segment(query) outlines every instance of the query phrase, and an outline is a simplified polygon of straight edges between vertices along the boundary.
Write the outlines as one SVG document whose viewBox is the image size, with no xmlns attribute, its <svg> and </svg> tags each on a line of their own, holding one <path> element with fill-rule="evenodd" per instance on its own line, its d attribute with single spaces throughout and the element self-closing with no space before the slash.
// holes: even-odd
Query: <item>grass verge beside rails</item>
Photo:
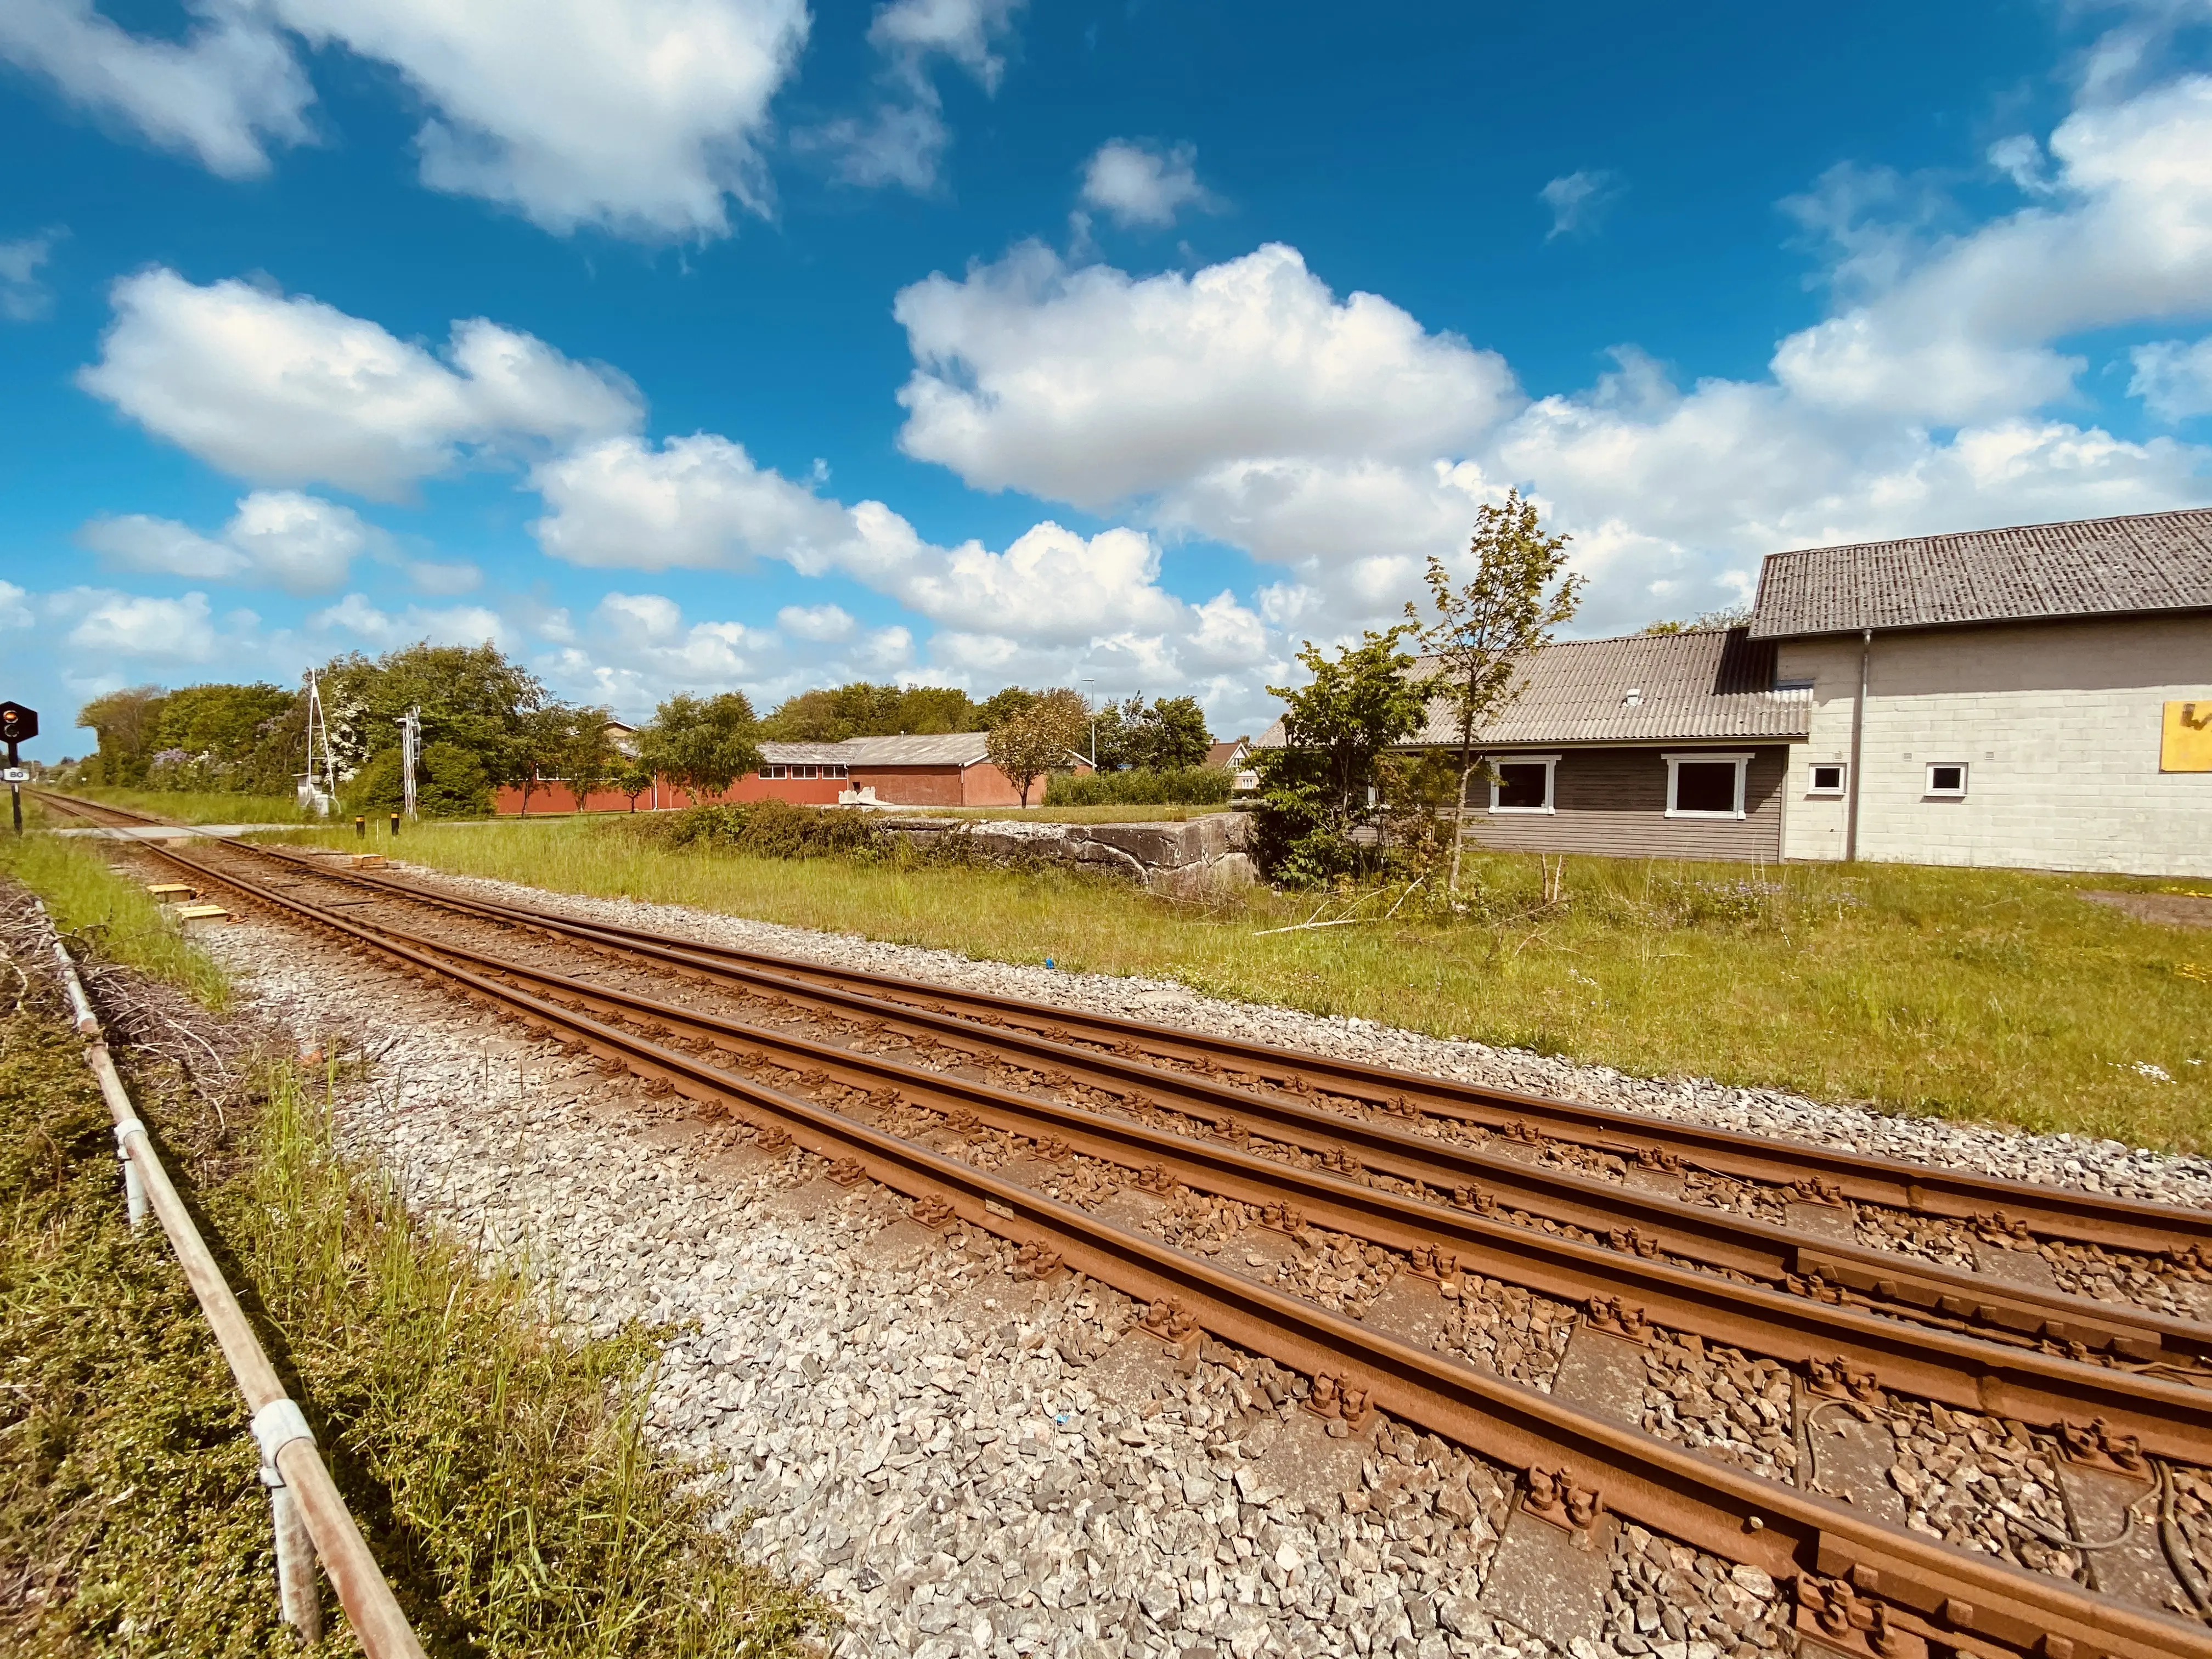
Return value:
<svg viewBox="0 0 2212 1659">
<path fill-rule="evenodd" d="M 2086 1133 L 2189 1151 L 2212 1147 L 2212 934 L 2142 923 L 2080 898 L 2081 889 L 2154 887 L 2124 878 L 1887 865 L 1753 866 L 1571 858 L 1561 902 L 1544 905 L 1534 857 L 1471 857 L 1469 916 L 1268 933 L 1313 915 L 1315 899 L 1259 891 L 1212 908 L 1158 900 L 1106 877 L 829 858 L 786 860 L 718 850 L 664 849 L 617 824 L 410 826 L 392 853 L 440 868 L 586 895 L 647 899 L 1018 963 L 1172 978 L 1211 993 L 1534 1049 L 1647 1075 L 1696 1075 L 1910 1111 Z M 304 838 L 347 846 L 350 836 L 326 831 Z"/>
<path fill-rule="evenodd" d="M 0 872 L 41 896 L 60 931 L 88 942 L 102 957 L 179 988 L 204 1006 L 219 1012 L 229 1007 L 229 989 L 218 967 L 207 955 L 184 939 L 140 884 L 120 878 L 102 856 L 100 842 L 28 834 L 20 838 L 0 834 Z"/>
<path fill-rule="evenodd" d="M 635 1328 L 602 1340 L 556 1329 L 528 1281 L 410 1218 L 387 1184 L 333 1152 L 325 1103 L 337 1074 L 272 1062 L 218 1113 L 165 1068 L 130 1076 L 135 1102 L 320 1440 L 341 1488 L 430 1655 L 510 1654 L 519 1658 L 796 1655 L 824 1608 L 744 1561 L 681 1467 L 653 1453 L 641 1437 L 653 1334 Z M 0 1027 L 0 1650 L 66 1656 L 135 1650 L 193 1658 L 283 1651 L 295 1645 L 277 1627 L 266 1498 L 237 1391 L 158 1225 L 126 1227 L 108 1113 L 85 1068 L 58 991 L 30 964 Z"/>
<path fill-rule="evenodd" d="M 182 823 L 195 824 L 307 823 L 309 816 L 291 796 L 262 796 L 214 792 L 173 791 L 71 785 L 59 787 L 60 792 L 125 809 L 149 813 Z"/>
</svg>

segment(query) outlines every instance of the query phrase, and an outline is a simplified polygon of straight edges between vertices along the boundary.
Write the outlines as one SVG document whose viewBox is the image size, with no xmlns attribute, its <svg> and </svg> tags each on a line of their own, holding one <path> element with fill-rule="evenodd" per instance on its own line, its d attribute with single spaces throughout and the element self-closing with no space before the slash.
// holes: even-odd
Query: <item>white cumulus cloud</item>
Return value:
<svg viewBox="0 0 2212 1659">
<path fill-rule="evenodd" d="M 374 532 L 351 509 L 293 491 L 257 491 L 240 500 L 234 516 L 216 537 L 206 537 L 176 521 L 140 514 L 100 517 L 89 521 L 78 533 L 79 543 L 118 568 L 203 580 L 271 586 L 298 595 L 325 592 L 343 585 L 352 558 L 370 544 Z"/>
<path fill-rule="evenodd" d="M 1601 170 L 1580 170 L 1549 179 L 1537 195 L 1551 213 L 1553 222 L 1545 239 L 1548 241 L 1562 236 L 1587 234 L 1595 231 L 1606 210 L 1619 198 L 1625 187 L 1616 173 Z"/>
<path fill-rule="evenodd" d="M 783 633 L 794 638 L 819 642 L 833 642 L 848 639 L 854 634 L 857 625 L 854 617 L 836 604 L 823 604 L 809 606 L 787 605 L 778 611 L 778 625 Z"/>
<path fill-rule="evenodd" d="M 1816 543 L 2175 507 L 2212 500 L 2212 449 L 2166 438 L 2130 441 L 2081 418 L 2073 404 L 2082 331 L 2212 312 L 2212 80 L 2191 76 L 2077 108 L 2042 145 L 2007 144 L 2002 158 L 2027 183 L 2027 204 L 1972 228 L 1931 180 L 1841 167 L 1787 207 L 1826 248 L 1832 313 L 1779 343 L 1768 376 L 1687 385 L 1629 345 L 1592 386 L 1527 402 L 1502 357 L 1423 325 L 1378 295 L 1336 296 L 1291 248 L 1273 246 L 1193 272 L 1139 276 L 1024 246 L 957 279 L 937 275 L 902 292 L 896 307 L 915 358 L 901 446 L 984 489 L 1010 489 L 1101 512 L 1121 504 L 1156 532 L 1201 533 L 1279 568 L 1249 601 L 1261 626 L 1334 635 L 1394 616 L 1429 555 L 1455 557 L 1475 507 L 1516 486 L 1537 498 L 1595 580 L 1578 627 L 1614 629 L 1741 599 L 1764 553 Z M 2136 349 L 2131 390 L 2168 420 L 2212 409 L 2212 345 L 2171 340 Z"/>
<path fill-rule="evenodd" d="M 794 68 L 810 22 L 804 0 L 272 0 L 278 15 L 313 42 L 334 43 L 397 68 L 433 112 L 419 132 L 423 180 L 432 187 L 507 204 L 556 232 L 587 223 L 655 236 L 724 234 L 729 198 L 757 210 L 766 203 L 757 147 L 774 94 Z"/>
<path fill-rule="evenodd" d="M 31 237 L 0 243 L 0 316 L 10 320 L 27 322 L 45 318 L 52 311 L 52 295 L 39 276 L 62 233 L 50 231 Z"/>
<path fill-rule="evenodd" d="M 877 501 L 846 507 L 752 461 L 740 445 L 711 434 L 651 446 L 632 438 L 612 439 L 540 465 L 532 477 L 552 511 L 532 526 L 545 550 L 574 563 L 603 568 L 741 569 L 764 557 L 780 560 L 804 575 L 849 577 L 942 628 L 935 643 L 972 666 L 975 650 L 960 641 L 987 639 L 1002 653 L 1048 649 L 1065 665 L 1068 652 L 1110 638 L 1159 641 L 1158 651 L 1172 657 L 1189 645 L 1211 659 L 1236 631 L 1219 607 L 1202 612 L 1161 586 L 1161 548 L 1148 534 L 1120 527 L 1086 537 L 1049 520 L 1035 526 L 999 551 L 975 541 L 948 548 L 927 543 L 904 518 Z M 821 639 L 854 626 L 839 606 L 787 609 L 783 625 L 798 638 Z"/>
<path fill-rule="evenodd" d="M 1210 210 L 1217 204 L 1195 175 L 1195 147 L 1186 143 L 1168 147 L 1116 138 L 1104 143 L 1086 161 L 1080 198 L 1085 205 L 1105 212 L 1121 225 L 1164 228 L 1171 225 L 1186 206 Z"/>
<path fill-rule="evenodd" d="M 902 290 L 894 307 L 918 365 L 899 396 L 908 414 L 899 440 L 908 454 L 946 465 L 976 488 L 1019 489 L 1098 511 L 1130 497 L 1176 488 L 1209 467 L 1265 457 L 1321 462 L 1426 456 L 1472 441 L 1519 399 L 1504 361 L 1449 334 L 1432 334 L 1387 299 L 1359 292 L 1339 301 L 1291 247 L 1269 243 L 1249 255 L 1196 271 L 1136 278 L 1103 264 L 1072 269 L 1050 250 L 1030 244 L 956 281 L 939 274 Z"/>
<path fill-rule="evenodd" d="M 2201 313 L 2212 304 L 2212 78 L 2190 76 L 2118 103 L 2080 108 L 2058 126 L 2048 145 L 2057 172 L 2033 204 L 1958 235 L 1941 239 L 1911 258 L 1879 290 L 1832 318 L 1784 342 L 1772 363 L 1777 380 L 1803 402 L 1843 410 L 1947 424 L 2021 413 L 2069 394 L 2084 362 L 2060 343 L 2087 329 Z"/>
<path fill-rule="evenodd" d="M 526 630 L 496 610 L 478 605 L 437 608 L 409 605 L 397 611 L 383 610 L 362 592 L 355 592 L 308 617 L 308 627 L 319 633 L 343 633 L 380 652 L 424 641 L 435 644 L 472 646 L 489 641 L 509 652 L 520 648 L 526 637 Z"/>
<path fill-rule="evenodd" d="M 2130 355 L 2134 370 L 2128 390 L 2131 395 L 2141 397 L 2152 411 L 2170 422 L 2212 413 L 2212 336 L 2193 342 L 2164 341 L 2137 347 Z"/>
<path fill-rule="evenodd" d="M 921 193 L 934 189 L 951 137 L 933 73 L 935 60 L 945 58 L 968 72 L 988 96 L 995 94 L 1006 66 L 1000 46 L 1024 0 L 890 0 L 872 18 L 867 37 L 880 59 L 880 94 L 866 114 L 844 117 L 793 134 L 793 146 L 802 154 L 826 157 L 840 181 L 862 188 L 896 185 Z"/>
<path fill-rule="evenodd" d="M 313 91 L 299 62 L 298 45 L 343 49 L 393 68 L 428 112 L 417 134 L 422 179 L 430 187 L 501 203 L 556 233 L 586 223 L 649 237 L 720 235 L 729 230 L 728 202 L 762 211 L 767 191 L 759 150 L 774 95 L 795 68 L 810 23 L 804 0 L 191 0 L 192 24 L 181 42 L 131 33 L 94 10 L 90 0 L 14 0 L 0 10 L 0 53 L 48 78 L 76 103 L 136 126 L 148 139 L 231 177 L 265 172 L 270 144 L 307 142 Z"/>
<path fill-rule="evenodd" d="M 634 426 L 642 416 L 634 387 L 611 371 L 573 362 L 538 339 L 480 319 L 455 323 L 443 359 L 368 322 L 306 296 L 288 297 L 234 279 L 199 287 L 160 267 L 119 281 L 112 292 L 115 316 L 98 362 L 80 372 L 79 383 L 155 433 L 225 471 L 272 484 L 324 482 L 371 495 L 395 496 L 416 479 L 450 468 L 469 450 L 529 443 L 561 444 Z"/>
<path fill-rule="evenodd" d="M 104 118 L 125 123 L 161 148 L 188 155 L 216 174 L 243 179 L 267 172 L 269 145 L 305 143 L 312 136 L 305 113 L 314 94 L 288 42 L 269 25 L 258 8 L 242 0 L 187 0 L 190 23 L 180 40 L 133 35 L 94 9 L 93 0 L 13 0 L 0 8 L 0 56 L 50 80 L 67 99 Z"/>
<path fill-rule="evenodd" d="M 195 591 L 173 599 L 94 590 L 80 590 L 66 597 L 65 608 L 77 611 L 76 623 L 66 637 L 68 644 L 76 651 L 100 655 L 180 663 L 204 663 L 217 654 L 218 637 L 207 595 Z"/>
</svg>

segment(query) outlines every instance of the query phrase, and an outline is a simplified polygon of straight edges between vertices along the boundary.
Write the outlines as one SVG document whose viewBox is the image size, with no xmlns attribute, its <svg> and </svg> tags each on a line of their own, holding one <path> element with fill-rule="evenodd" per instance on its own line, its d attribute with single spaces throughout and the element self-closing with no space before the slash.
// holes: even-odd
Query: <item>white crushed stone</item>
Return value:
<svg viewBox="0 0 2212 1659">
<path fill-rule="evenodd" d="M 1855 1152 L 2144 1201 L 2212 1207 L 2212 1159 L 2130 1147 L 2121 1141 L 2071 1134 L 2038 1135 L 1995 1126 L 1886 1114 L 1858 1105 L 1821 1102 L 1780 1090 L 1742 1088 L 1696 1078 L 1649 1079 L 1517 1048 L 1430 1036 L 1361 1018 L 1319 1015 L 1210 996 L 1170 980 L 1085 974 L 970 958 L 949 951 L 866 939 L 644 901 L 589 898 L 483 878 L 454 876 L 418 866 L 402 866 L 410 877 L 432 878 L 462 891 L 724 945 L 1191 1029 L 1687 1122 L 1812 1142 Z"/>
<path fill-rule="evenodd" d="M 947 1250 L 887 1261 L 863 1247 L 886 1206 L 864 1187 L 842 1206 L 805 1220 L 776 1206 L 781 1170 L 733 1176 L 607 1099 L 610 1081 L 545 1042 L 512 1036 L 473 1011 L 253 915 L 204 936 L 252 1012 L 307 1042 L 348 1039 L 375 1059 L 374 1081 L 337 1103 L 339 1145 L 390 1171 L 411 1208 L 535 1273 L 565 1318 L 604 1333 L 634 1317 L 671 1326 L 651 1401 L 650 1431 L 669 1451 L 724 1464 L 729 1511 L 759 1510 L 743 1542 L 750 1555 L 819 1587 L 846 1620 L 833 1652 L 936 1659 L 1388 1655 L 1392 1659 L 1559 1659 L 1560 1650 L 1485 1619 L 1472 1595 L 1474 1550 L 1495 1537 L 1478 1505 L 1427 1465 L 1429 1496 L 1353 1510 L 1330 1498 L 1312 1509 L 1273 1490 L 1236 1419 L 1194 1401 L 1149 1415 L 1054 1345 L 1066 1322 L 1119 1325 L 1128 1305 L 1096 1286 L 1066 1285 L 1032 1304 L 994 1269 L 948 1297 Z M 1615 1651 L 1577 1638 L 1570 1659 L 1609 1659 Z M 1720 1659 L 1722 1648 L 1699 1642 L 1682 1659 Z"/>
</svg>

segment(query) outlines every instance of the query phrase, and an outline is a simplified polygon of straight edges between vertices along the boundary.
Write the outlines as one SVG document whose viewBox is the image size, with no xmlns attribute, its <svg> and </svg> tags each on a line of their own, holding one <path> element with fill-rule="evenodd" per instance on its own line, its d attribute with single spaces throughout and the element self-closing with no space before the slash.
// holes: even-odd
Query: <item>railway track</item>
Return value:
<svg viewBox="0 0 2212 1659">
<path fill-rule="evenodd" d="M 159 855 L 280 915 L 307 924 L 648 1080 L 829 1161 L 830 1180 L 876 1179 L 915 1200 L 918 1219 L 978 1227 L 1015 1241 L 1040 1271 L 1080 1270 L 1150 1305 L 1144 1328 L 1176 1347 L 1210 1333 L 1315 1377 L 1312 1399 L 1342 1422 L 1380 1407 L 1527 1474 L 1522 1506 L 1622 1515 L 1723 1558 L 1795 1581 L 1801 1626 L 1814 1643 L 1897 1659 L 1923 1646 L 1975 1654 L 2212 1653 L 2212 1632 L 2156 1611 L 2160 1592 L 2108 1595 L 1937 1542 L 1820 1493 L 1810 1424 L 1824 1412 L 1966 1411 L 2045 1436 L 2102 1481 L 2140 1484 L 2123 1533 L 2155 1531 L 2170 1571 L 2163 1600 L 2203 1607 L 2202 1576 L 2173 1512 L 2176 1471 L 2212 1462 L 2212 1393 L 2199 1388 L 2212 1331 L 2144 1310 L 2117 1309 L 2034 1285 L 2005 1285 L 1562 1170 L 1413 1127 L 1309 1103 L 1292 1085 L 1309 1058 L 1242 1048 L 1255 1075 L 1243 1082 L 1193 1035 L 895 982 L 856 989 L 854 976 L 444 894 L 288 852 L 224 845 L 216 859 L 161 848 Z M 1514 1285 L 1579 1310 L 1569 1354 L 1712 1344 L 1790 1365 L 1804 1485 L 1765 1478 L 1698 1454 L 1557 1386 L 1549 1395 L 1233 1268 L 1163 1241 L 1141 1217 L 1111 1219 L 1054 1195 L 1094 1170 L 1114 1172 L 1158 1212 L 1201 1202 L 1270 1232 L 1293 1260 L 1318 1238 L 1352 1242 L 1437 1301 L 1485 1284 Z M 574 971 L 578 950 L 710 998 L 800 1017 L 812 1032 L 605 982 L 617 970 Z M 2104 1225 L 2087 1197 L 2037 1212 L 2077 1230 Z M 1639 1220 L 1599 1232 L 1573 1218 L 1602 1202 Z M 1377 1091 L 1375 1075 L 1328 1060 L 1333 1089 Z M 2073 1541 L 2075 1571 L 2098 1572 L 2070 1518 L 2046 1532 Z M 387 908 L 428 913 L 446 932 L 394 923 Z M 1411 1079 L 1436 1096 L 1497 1097 L 1432 1079 Z M 1911 1166 L 1883 1165 L 1891 1190 L 1912 1187 Z M 2119 1226 L 2146 1230 L 2143 1206 L 2121 1206 Z M 55 799 L 87 817 L 137 817 Z M 1872 1297 L 1850 1288 L 1863 1256 Z M 1672 1128 L 1637 1122 L 1648 1143 Z"/>
</svg>

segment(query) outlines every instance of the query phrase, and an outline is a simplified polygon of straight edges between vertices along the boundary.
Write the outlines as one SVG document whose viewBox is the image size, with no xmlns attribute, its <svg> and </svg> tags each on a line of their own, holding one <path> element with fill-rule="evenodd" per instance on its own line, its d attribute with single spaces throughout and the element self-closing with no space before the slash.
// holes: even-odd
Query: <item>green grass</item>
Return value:
<svg viewBox="0 0 2212 1659">
<path fill-rule="evenodd" d="M 2142 924 L 2078 897 L 2081 889 L 2156 886 L 2124 878 L 1882 865 L 1754 867 L 1570 858 L 1562 904 L 1542 906 L 1535 859 L 1486 854 L 1469 860 L 1474 915 L 1264 934 L 1314 915 L 1316 900 L 1261 892 L 1212 909 L 1155 899 L 1107 878 L 1074 874 L 759 858 L 650 848 L 614 825 L 568 823 L 410 830 L 397 851 L 437 867 L 578 893 L 645 898 L 1020 963 L 1171 977 L 1217 994 L 1540 1050 L 1647 1075 L 1688 1074 L 1874 1103 L 1887 1109 L 2083 1132 L 2182 1150 L 2212 1148 L 2212 933 Z"/>
<path fill-rule="evenodd" d="M 294 797 L 252 795 L 222 793 L 158 790 L 70 786 L 58 792 L 190 824 L 252 823 L 297 823 L 311 821 Z"/>
<path fill-rule="evenodd" d="M 411 1219 L 388 1186 L 332 1151 L 320 1079 L 279 1063 L 217 1114 L 167 1070 L 131 1075 L 133 1099 L 310 1421 L 373 1550 L 434 1659 L 483 1655 L 574 1659 L 776 1659 L 797 1653 L 824 1607 L 743 1561 L 681 1467 L 653 1453 L 641 1432 L 653 1336 L 635 1328 L 604 1340 L 556 1334 L 524 1279 Z M 157 1224 L 132 1234 L 125 1224 L 109 1121 L 55 993 L 39 984 L 26 1005 L 0 1011 L 0 1650 L 75 1659 L 79 1655 L 250 1656 L 296 1649 L 276 1622 L 267 1505 L 235 1388 Z"/>
<path fill-rule="evenodd" d="M 137 881 L 120 878 L 101 854 L 102 842 L 28 834 L 20 838 L 0 833 L 0 871 L 40 895 L 60 930 L 92 944 L 102 956 L 179 987 L 204 1006 L 218 1011 L 228 1006 L 230 992 L 218 968 L 206 954 L 185 939 Z"/>
</svg>

